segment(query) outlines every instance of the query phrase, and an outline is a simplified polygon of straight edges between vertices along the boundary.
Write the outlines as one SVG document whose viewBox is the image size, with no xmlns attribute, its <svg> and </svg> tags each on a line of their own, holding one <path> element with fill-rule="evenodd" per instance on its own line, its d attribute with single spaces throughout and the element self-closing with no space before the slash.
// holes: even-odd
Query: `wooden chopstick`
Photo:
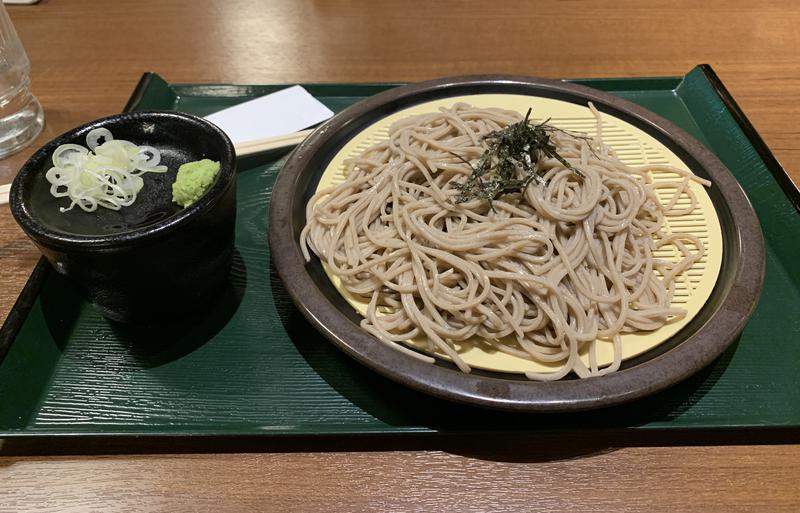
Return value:
<svg viewBox="0 0 800 513">
<path fill-rule="evenodd" d="M 284 148 L 296 145 L 302 142 L 314 129 L 305 130 L 279 136 L 245 142 L 234 146 L 237 157 L 241 157 L 277 149 Z M 9 199 L 10 184 L 0 185 L 0 205 L 8 204 Z"/>
<path fill-rule="evenodd" d="M 235 145 L 236 155 L 240 157 L 271 150 L 293 146 L 302 142 L 314 129 L 308 129 L 288 134 L 257 140 L 249 141 Z"/>
<path fill-rule="evenodd" d="M 2 184 L 4 185 L 0 185 L 0 205 L 8 204 L 9 200 L 9 195 L 11 184 Z"/>
</svg>

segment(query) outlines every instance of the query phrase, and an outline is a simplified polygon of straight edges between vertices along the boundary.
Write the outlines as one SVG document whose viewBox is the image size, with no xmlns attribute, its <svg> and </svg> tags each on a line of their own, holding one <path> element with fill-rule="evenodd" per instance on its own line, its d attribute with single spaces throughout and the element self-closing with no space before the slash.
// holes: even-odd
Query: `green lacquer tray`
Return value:
<svg viewBox="0 0 800 513">
<path fill-rule="evenodd" d="M 239 160 L 237 254 L 228 290 L 205 313 L 178 323 L 156 327 L 128 327 L 110 324 L 83 301 L 77 290 L 40 261 L 0 333 L 0 437 L 44 435 L 221 436 L 446 433 L 490 431 L 623 430 L 798 427 L 800 418 L 800 268 L 794 261 L 800 250 L 800 194 L 709 66 L 700 66 L 682 78 L 601 79 L 575 81 L 631 100 L 678 124 L 714 151 L 742 184 L 760 217 L 766 244 L 766 279 L 760 304 L 741 336 L 725 354 L 702 373 L 658 395 L 624 406 L 591 412 L 564 414 L 522 414 L 502 413 L 453 404 L 406 389 L 357 364 L 327 342 L 298 314 L 272 267 L 265 233 L 271 188 L 286 155 L 273 154 Z M 203 115 L 284 86 L 170 85 L 154 74 L 145 75 L 125 108 L 129 110 L 176 110 Z M 392 85 L 305 85 L 309 91 L 336 112 Z"/>
</svg>

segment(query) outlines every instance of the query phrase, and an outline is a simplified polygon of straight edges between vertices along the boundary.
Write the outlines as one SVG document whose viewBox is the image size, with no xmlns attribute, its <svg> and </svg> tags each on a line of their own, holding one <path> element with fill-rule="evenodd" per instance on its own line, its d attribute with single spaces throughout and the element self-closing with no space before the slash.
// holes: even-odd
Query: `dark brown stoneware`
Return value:
<svg viewBox="0 0 800 513">
<path fill-rule="evenodd" d="M 521 76 L 473 76 L 440 79 L 387 90 L 341 112 L 314 132 L 287 160 L 273 189 L 269 218 L 269 240 L 273 261 L 287 289 L 300 311 L 335 345 L 361 363 L 402 384 L 446 399 L 488 407 L 521 411 L 553 411 L 584 410 L 623 403 L 657 392 L 694 374 L 718 357 L 736 338 L 756 306 L 764 277 L 764 248 L 760 225 L 751 204 L 730 171 L 705 147 L 674 124 L 630 102 L 587 87 L 556 81 Z M 443 360 L 431 366 L 380 343 L 358 326 L 359 316 L 332 287 L 316 259 L 306 265 L 299 248 L 298 236 L 305 223 L 305 206 L 329 160 L 347 140 L 370 124 L 405 107 L 432 100 L 466 94 L 505 93 L 550 97 L 581 104 L 592 101 L 599 110 L 625 120 L 660 140 L 697 174 L 713 181 L 709 192 L 722 224 L 724 251 L 721 274 L 712 295 L 700 313 L 679 334 L 647 353 L 624 363 L 620 371 L 609 375 L 581 380 L 567 379 L 554 382 L 533 382 L 503 374 L 478 371 L 465 375 Z"/>
<path fill-rule="evenodd" d="M 57 271 L 69 277 L 84 290 L 87 297 L 105 316 L 118 321 L 156 321 L 182 315 L 203 306 L 218 293 L 225 284 L 232 259 L 236 209 L 235 187 L 236 165 L 234 149 L 228 137 L 217 127 L 201 118 L 173 112 L 136 112 L 107 117 L 69 131 L 45 145 L 28 160 L 14 180 L 10 193 L 10 206 L 15 219 Z M 53 198 L 44 173 L 50 168 L 53 151 L 61 144 L 72 143 L 85 145 L 86 133 L 97 127 L 109 128 L 115 138 L 157 148 L 169 170 L 166 174 L 144 174 L 145 185 L 135 203 L 118 211 L 99 208 L 96 212 L 88 213 L 77 208 L 61 214 L 58 209 L 69 204 L 69 198 Z M 214 184 L 200 200 L 184 209 L 171 202 L 171 185 L 181 164 L 204 158 L 220 161 L 221 168 Z"/>
</svg>

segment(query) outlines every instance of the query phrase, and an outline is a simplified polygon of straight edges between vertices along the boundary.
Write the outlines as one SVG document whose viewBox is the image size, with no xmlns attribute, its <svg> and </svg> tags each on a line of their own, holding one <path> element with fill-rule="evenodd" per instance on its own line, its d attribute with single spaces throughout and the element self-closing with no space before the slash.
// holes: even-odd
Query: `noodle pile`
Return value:
<svg viewBox="0 0 800 513">
<path fill-rule="evenodd" d="M 603 142 L 599 113 L 590 105 L 597 119 L 597 136 L 592 139 L 558 130 L 551 131 L 551 141 L 573 170 L 554 158 L 540 158 L 535 167 L 542 183 L 532 182 L 524 191 L 499 196 L 490 202 L 479 198 L 457 204 L 458 187 L 473 171 L 471 164 L 487 149 L 482 137 L 522 120 L 517 112 L 459 104 L 447 109 L 399 121 L 390 127 L 389 138 L 347 161 L 345 182 L 319 191 L 309 202 L 301 243 L 307 261 L 311 250 L 340 280 L 345 290 L 369 301 L 362 328 L 399 350 L 428 361 L 434 360 L 397 343 L 416 338 L 427 339 L 427 351 L 446 354 L 464 373 L 471 369 L 459 355 L 460 344 L 468 340 L 485 348 L 560 367 L 554 372 L 526 372 L 530 380 L 557 380 L 572 372 L 581 378 L 615 372 L 622 362 L 620 333 L 655 330 L 686 312 L 671 306 L 676 278 L 704 255 L 703 243 L 691 234 L 665 232 L 664 217 L 691 214 L 698 202 L 688 186 L 690 180 L 711 185 L 686 171 L 665 166 L 628 167 Z M 613 341 L 614 361 L 604 367 L 597 364 L 596 347 L 598 340 Z M 665 261 L 653 255 L 664 246 L 673 246 L 679 258 Z M 652 171 L 669 172 L 676 180 L 652 182 Z M 677 207 L 680 198 L 689 198 L 689 207 Z M 581 360 L 580 353 L 588 353 L 588 364 Z M 659 202 L 658 191 L 668 198 Z"/>
</svg>

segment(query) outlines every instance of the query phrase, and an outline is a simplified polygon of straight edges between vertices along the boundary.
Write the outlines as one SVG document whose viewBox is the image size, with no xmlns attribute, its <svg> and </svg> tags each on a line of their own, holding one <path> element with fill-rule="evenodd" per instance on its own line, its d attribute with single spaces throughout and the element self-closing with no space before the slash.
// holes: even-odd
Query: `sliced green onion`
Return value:
<svg viewBox="0 0 800 513">
<path fill-rule="evenodd" d="M 59 146 L 52 155 L 53 166 L 46 172 L 45 177 L 51 185 L 50 192 L 55 197 L 69 197 L 71 201 L 70 207 L 61 207 L 60 211 L 65 212 L 77 206 L 90 213 L 100 207 L 116 210 L 133 204 L 144 185 L 141 175 L 150 172 L 162 173 L 167 171 L 167 166 L 160 165 L 161 155 L 158 150 L 150 146 L 138 146 L 128 141 L 114 139 L 110 131 L 100 127 L 89 132 L 86 140 L 88 148 L 74 144 L 67 144 Z"/>
</svg>

